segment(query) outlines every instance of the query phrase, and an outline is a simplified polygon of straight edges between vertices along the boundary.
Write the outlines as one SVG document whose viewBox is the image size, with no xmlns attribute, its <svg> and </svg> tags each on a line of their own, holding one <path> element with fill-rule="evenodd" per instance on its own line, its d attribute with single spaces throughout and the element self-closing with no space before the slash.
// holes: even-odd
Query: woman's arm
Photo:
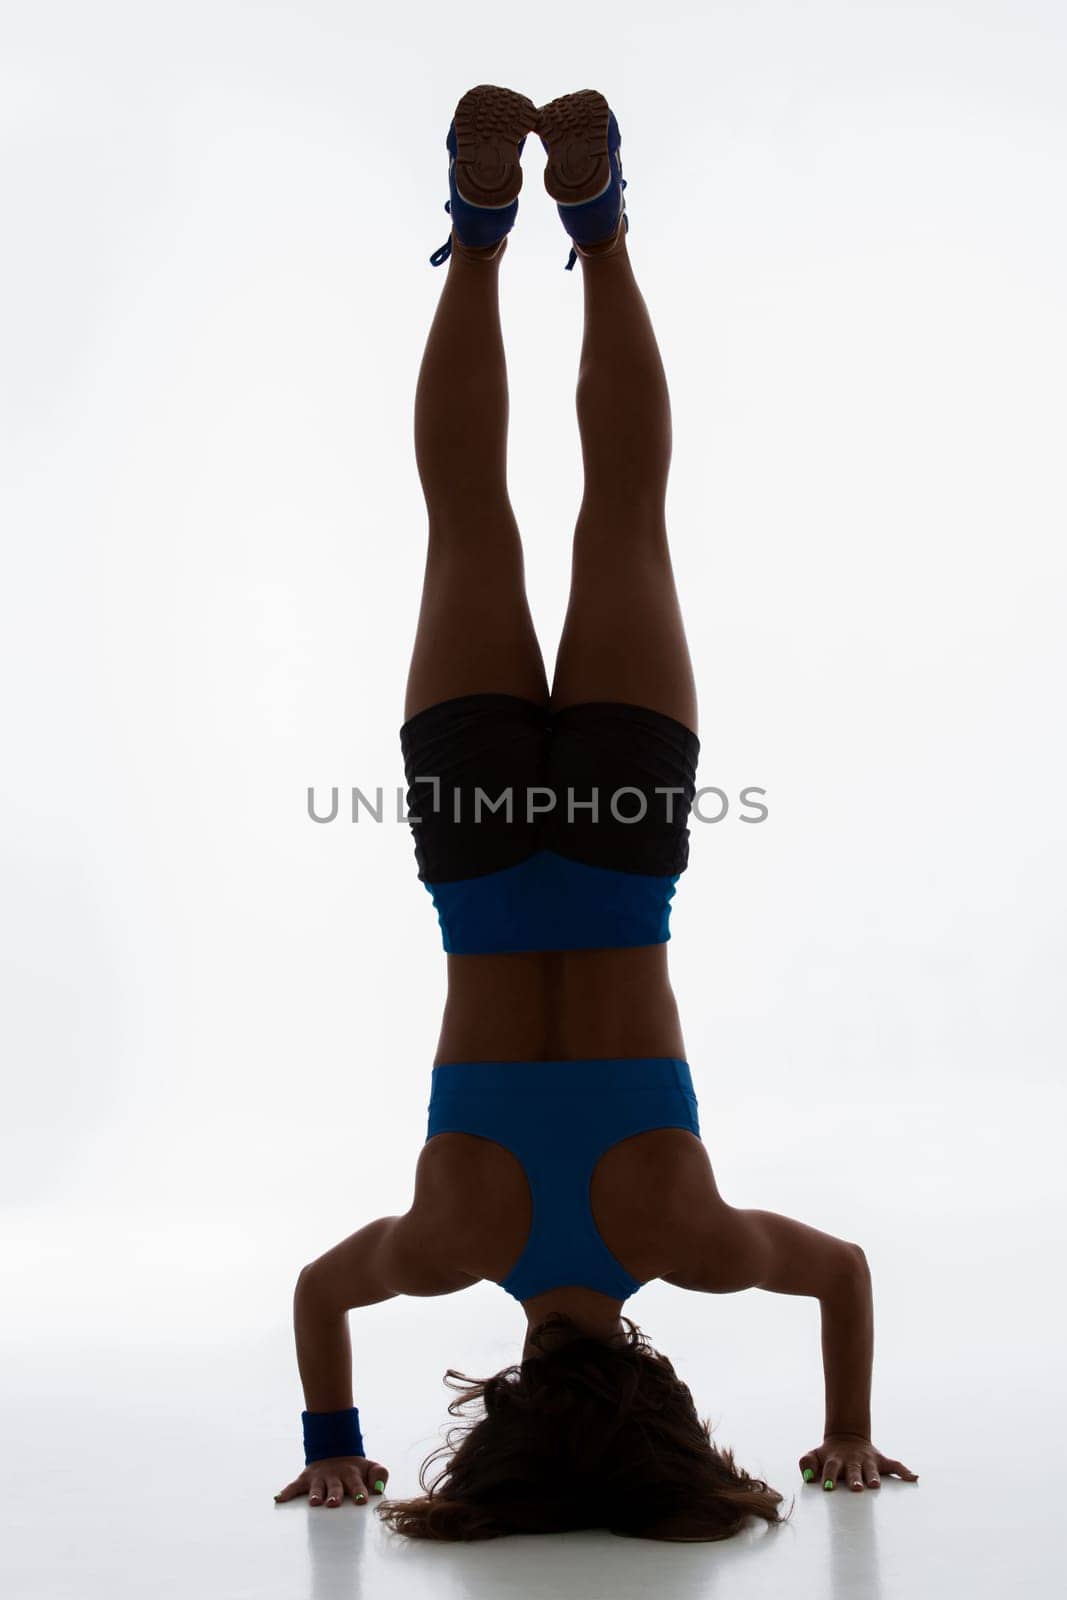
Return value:
<svg viewBox="0 0 1067 1600">
<path fill-rule="evenodd" d="M 686 1270 L 673 1273 L 665 1280 L 681 1287 L 724 1294 L 756 1286 L 777 1293 L 812 1296 L 820 1301 L 825 1389 L 826 1433 L 853 1433 L 869 1436 L 871 1379 L 873 1359 L 873 1303 L 870 1270 L 863 1247 L 774 1212 L 735 1208 L 720 1202 L 705 1208 L 701 1222 L 689 1225 Z"/>
<path fill-rule="evenodd" d="M 395 1295 L 388 1266 L 389 1239 L 397 1218 L 387 1217 L 370 1222 L 339 1245 L 302 1269 L 294 1291 L 293 1314 L 298 1365 L 308 1412 L 323 1412 L 347 1409 L 353 1405 L 351 1349 L 347 1312 L 353 1307 L 378 1303 Z"/>
<path fill-rule="evenodd" d="M 841 1277 L 833 1288 L 820 1297 L 822 1351 L 825 1393 L 824 1438 L 846 1434 L 870 1439 L 870 1405 L 873 1356 L 874 1324 L 871 1275 L 865 1254 L 861 1249 L 855 1269 Z"/>
<path fill-rule="evenodd" d="M 294 1319 L 298 1362 L 308 1414 L 343 1413 L 353 1409 L 351 1346 L 347 1316 L 349 1309 L 379 1302 L 399 1294 L 431 1295 L 451 1292 L 478 1280 L 446 1263 L 455 1260 L 455 1236 L 449 1241 L 442 1236 L 442 1218 L 415 1207 L 403 1216 L 377 1218 L 301 1270 L 294 1295 Z M 308 1494 L 311 1505 L 339 1506 L 346 1493 L 357 1502 L 366 1503 L 370 1491 L 383 1492 L 389 1474 L 385 1465 L 362 1455 L 315 1456 L 300 1475 L 274 1496 L 279 1503 Z"/>
<path fill-rule="evenodd" d="M 351 1354 L 347 1310 L 382 1302 L 397 1295 L 431 1296 L 456 1292 L 478 1280 L 450 1264 L 438 1226 L 414 1210 L 401 1216 L 383 1217 L 370 1222 L 301 1270 L 294 1294 L 294 1323 L 298 1363 L 308 1411 L 317 1412 L 345 1409 L 353 1405 Z"/>
<path fill-rule="evenodd" d="M 756 1286 L 778 1293 L 809 1295 L 820 1300 L 825 1397 L 824 1442 L 800 1458 L 799 1465 L 806 1480 L 818 1479 L 830 1490 L 842 1476 L 852 1490 L 879 1487 L 883 1472 L 917 1483 L 917 1475 L 897 1459 L 884 1456 L 870 1441 L 870 1408 L 873 1355 L 873 1300 L 869 1266 L 862 1247 L 776 1213 L 729 1207 L 716 1194 L 709 1204 L 706 1190 L 701 1204 L 690 1204 L 686 1221 L 677 1226 L 684 1266 L 665 1280 L 686 1288 L 725 1293 Z"/>
</svg>

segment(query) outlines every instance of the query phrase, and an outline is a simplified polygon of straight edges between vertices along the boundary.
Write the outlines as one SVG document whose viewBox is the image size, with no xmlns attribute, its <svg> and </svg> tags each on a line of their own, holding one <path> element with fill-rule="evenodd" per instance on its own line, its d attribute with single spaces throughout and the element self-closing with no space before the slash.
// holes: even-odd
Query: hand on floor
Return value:
<svg viewBox="0 0 1067 1600">
<path fill-rule="evenodd" d="M 346 1492 L 355 1503 L 367 1503 L 370 1493 L 383 1494 L 388 1478 L 388 1470 L 378 1462 L 359 1456 L 344 1456 L 315 1461 L 274 1497 L 276 1504 L 307 1494 L 311 1506 L 325 1504 L 329 1507 L 340 1506 Z"/>
<path fill-rule="evenodd" d="M 882 1473 L 894 1474 L 907 1481 L 918 1481 L 918 1476 L 898 1460 L 884 1456 L 870 1441 L 853 1434 L 836 1434 L 827 1436 L 819 1447 L 801 1456 L 799 1465 L 805 1480 L 820 1482 L 824 1489 L 833 1489 L 840 1477 L 853 1490 L 879 1487 Z"/>
</svg>

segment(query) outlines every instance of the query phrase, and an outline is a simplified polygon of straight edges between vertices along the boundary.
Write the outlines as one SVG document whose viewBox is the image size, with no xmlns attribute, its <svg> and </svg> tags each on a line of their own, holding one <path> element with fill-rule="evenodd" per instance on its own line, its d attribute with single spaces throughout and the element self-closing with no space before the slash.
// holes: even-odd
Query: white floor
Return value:
<svg viewBox="0 0 1067 1600">
<path fill-rule="evenodd" d="M 1055 1504 L 1061 1474 L 1062 1386 L 1051 1299 L 1020 1298 L 1025 1271 L 994 1250 L 988 1279 L 957 1268 L 955 1282 L 925 1266 L 909 1272 L 910 1299 L 895 1270 L 882 1273 L 875 1397 L 875 1441 L 921 1474 L 917 1485 L 887 1479 L 879 1492 L 824 1491 L 801 1481 L 795 1458 L 819 1439 L 818 1309 L 811 1302 L 751 1294 L 714 1300 L 649 1285 L 630 1309 L 675 1361 L 722 1441 L 796 1503 L 788 1524 L 717 1544 L 681 1546 L 623 1540 L 597 1533 L 451 1547 L 416 1545 L 391 1534 L 368 1508 L 310 1509 L 305 1501 L 275 1507 L 272 1494 L 300 1468 L 297 1386 L 284 1305 L 270 1327 L 255 1331 L 258 1295 L 245 1296 L 248 1330 L 223 1345 L 209 1327 L 197 1327 L 189 1281 L 132 1309 L 108 1334 L 76 1302 L 29 1341 L 24 1317 L 3 1356 L 3 1546 L 0 1587 L 11 1600 L 113 1600 L 136 1595 L 224 1600 L 459 1597 L 538 1596 L 782 1596 L 914 1600 L 955 1592 L 971 1598 L 1062 1593 L 1064 1550 Z M 448 1300 L 378 1306 L 353 1317 L 357 1385 L 369 1448 L 390 1466 L 393 1493 L 413 1492 L 419 1462 L 440 1441 L 446 1393 L 439 1379 L 448 1364 L 476 1374 L 505 1364 L 517 1346 L 518 1321 L 503 1296 L 485 1286 Z"/>
</svg>

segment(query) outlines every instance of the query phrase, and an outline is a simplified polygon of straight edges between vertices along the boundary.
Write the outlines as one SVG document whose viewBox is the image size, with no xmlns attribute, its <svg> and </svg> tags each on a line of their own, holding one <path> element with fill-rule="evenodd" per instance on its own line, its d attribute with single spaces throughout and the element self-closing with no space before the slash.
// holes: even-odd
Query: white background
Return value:
<svg viewBox="0 0 1067 1600">
<path fill-rule="evenodd" d="M 1065 13 L 1050 3 L 612 5 L 599 16 L 567 6 L 193 3 L 4 6 L 0 55 L 3 377 L 3 935 L 4 1557 L 13 1595 L 295 1595 L 629 1592 L 910 1596 L 1051 1589 L 1063 1392 L 1056 1264 L 1062 1249 L 1063 695 Z M 410 436 L 414 377 L 443 276 L 426 259 L 448 234 L 445 134 L 458 95 L 482 80 L 513 85 L 539 102 L 589 84 L 607 92 L 622 127 L 632 256 L 661 338 L 676 422 L 668 521 L 700 689 L 703 783 L 768 789 L 768 822 L 695 825 L 670 951 L 707 1146 L 724 1194 L 862 1241 L 876 1278 L 875 1442 L 921 1475 L 861 1496 L 805 1488 L 795 1460 L 822 1432 L 817 1304 L 753 1293 L 719 1300 L 648 1285 L 626 1308 L 676 1363 L 720 1441 L 798 1503 L 788 1528 L 704 1547 L 631 1546 L 596 1534 L 441 1551 L 396 1540 L 363 1508 L 274 1507 L 272 1495 L 302 1464 L 289 1298 L 299 1266 L 373 1216 L 405 1209 L 421 1140 L 444 976 L 437 927 L 402 824 L 310 823 L 305 790 L 400 784 L 397 735 L 426 531 Z M 582 300 L 533 140 L 501 281 L 512 390 L 511 475 L 534 611 L 550 663 L 560 625 L 580 466 L 572 403 Z M 524 1321 L 513 1301 L 488 1284 L 448 1300 L 395 1302 L 352 1315 L 356 1388 L 368 1443 L 404 1494 L 442 1431 L 446 1365 L 482 1375 L 519 1356 Z"/>
</svg>

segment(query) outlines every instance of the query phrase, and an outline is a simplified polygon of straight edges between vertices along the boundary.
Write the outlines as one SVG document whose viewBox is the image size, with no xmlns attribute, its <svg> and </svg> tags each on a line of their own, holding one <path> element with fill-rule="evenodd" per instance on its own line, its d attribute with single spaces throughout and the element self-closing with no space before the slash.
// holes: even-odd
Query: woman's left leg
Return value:
<svg viewBox="0 0 1067 1600">
<path fill-rule="evenodd" d="M 521 543 L 507 488 L 506 461 L 509 400 L 505 354 L 499 314 L 498 280 L 506 239 L 495 254 L 469 251 L 454 240 L 445 282 L 427 340 L 418 379 L 415 404 L 416 459 L 428 511 L 428 547 L 420 611 L 407 684 L 404 718 L 443 700 L 469 694 L 509 694 L 547 704 L 548 690 L 543 662 L 527 604 Z"/>
</svg>

